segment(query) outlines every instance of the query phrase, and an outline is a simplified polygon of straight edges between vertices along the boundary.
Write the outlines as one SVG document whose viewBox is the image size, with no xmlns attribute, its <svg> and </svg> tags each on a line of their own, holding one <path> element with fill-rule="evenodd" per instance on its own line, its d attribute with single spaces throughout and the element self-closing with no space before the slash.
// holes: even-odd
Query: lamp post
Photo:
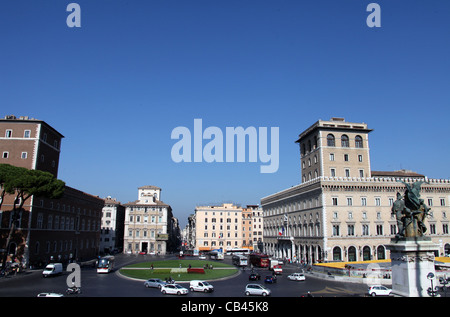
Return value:
<svg viewBox="0 0 450 317">
<path fill-rule="evenodd" d="M 438 288 L 437 287 L 433 287 L 433 280 L 435 275 L 433 275 L 435 274 L 431 272 L 429 273 L 428 273 L 427 277 L 431 282 L 431 287 L 429 287 L 427 291 L 430 296 L 432 297 L 436 297 L 437 295 Z"/>
</svg>

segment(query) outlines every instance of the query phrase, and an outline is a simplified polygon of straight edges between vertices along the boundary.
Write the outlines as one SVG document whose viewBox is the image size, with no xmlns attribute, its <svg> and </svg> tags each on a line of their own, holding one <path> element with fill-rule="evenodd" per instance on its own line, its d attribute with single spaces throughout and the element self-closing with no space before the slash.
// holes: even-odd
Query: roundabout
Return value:
<svg viewBox="0 0 450 317">
<path fill-rule="evenodd" d="M 188 282 L 192 280 L 203 280 L 208 281 L 219 280 L 235 276 L 239 274 L 239 270 L 234 266 L 225 263 L 213 261 L 190 259 L 179 259 L 175 260 L 164 260 L 140 262 L 123 267 L 119 270 L 119 274 L 125 277 L 141 280 L 146 280 L 152 278 L 158 278 L 162 280 L 173 279 L 179 282 Z"/>
</svg>

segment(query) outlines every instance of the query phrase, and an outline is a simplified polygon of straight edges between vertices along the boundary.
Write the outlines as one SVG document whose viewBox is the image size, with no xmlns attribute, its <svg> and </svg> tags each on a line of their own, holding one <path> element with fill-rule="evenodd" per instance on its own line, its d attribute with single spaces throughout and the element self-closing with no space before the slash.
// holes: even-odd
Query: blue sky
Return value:
<svg viewBox="0 0 450 317">
<path fill-rule="evenodd" d="M 110 195 L 125 203 L 137 199 L 137 188 L 144 185 L 161 186 L 163 201 L 171 205 L 175 216 L 184 224 L 196 205 L 235 202 L 243 205 L 259 203 L 263 197 L 301 182 L 299 151 L 295 141 L 298 134 L 318 120 L 342 117 L 351 122 L 365 122 L 374 130 L 369 136 L 372 170 L 410 169 L 433 178 L 450 178 L 449 155 L 450 57 L 450 2 L 445 0 L 434 1 L 294 0 L 271 1 L 241 0 L 182 0 L 83 0 L 73 1 L 50 0 L 8 1 L 0 3 L 0 115 L 26 115 L 46 121 L 65 136 L 62 145 L 59 177 L 70 186 L 101 197 Z M 280 166 L 275 174 L 260 174 L 260 163 L 173 163 L 170 150 L 176 141 L 170 138 L 173 128 L 184 126 L 193 130 L 194 118 L 202 118 L 204 127 L 276 127 L 280 129 Z M 81 6 L 81 28 L 68 28 L 66 7 L 71 1 Z M 366 6 L 372 2 L 379 3 L 381 10 L 381 28 L 368 28 Z"/>
</svg>

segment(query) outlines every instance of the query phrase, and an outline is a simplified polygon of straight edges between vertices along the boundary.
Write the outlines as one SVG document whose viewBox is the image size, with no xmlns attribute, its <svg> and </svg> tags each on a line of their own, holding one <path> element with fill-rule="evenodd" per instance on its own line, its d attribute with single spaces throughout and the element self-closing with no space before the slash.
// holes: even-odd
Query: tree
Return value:
<svg viewBox="0 0 450 317">
<path fill-rule="evenodd" d="M 8 164 L 0 164 L 0 184 L 2 191 L 0 194 L 0 208 L 6 194 L 11 194 L 15 196 L 12 213 L 12 221 L 9 233 L 6 240 L 2 268 L 3 270 L 5 267 L 7 254 L 12 236 L 16 228 L 16 223 L 18 219 L 19 213 L 22 209 L 26 201 L 32 196 L 54 199 L 62 197 L 65 188 L 65 184 L 63 181 L 59 180 L 52 174 L 48 172 L 37 170 L 30 170 L 25 168 L 13 166 Z"/>
</svg>

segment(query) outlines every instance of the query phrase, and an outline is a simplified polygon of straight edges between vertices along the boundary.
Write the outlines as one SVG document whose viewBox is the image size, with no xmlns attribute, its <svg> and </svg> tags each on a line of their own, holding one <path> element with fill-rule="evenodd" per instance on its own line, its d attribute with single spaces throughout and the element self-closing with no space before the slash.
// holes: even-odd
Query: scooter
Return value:
<svg viewBox="0 0 450 317">
<path fill-rule="evenodd" d="M 69 287 L 66 291 L 66 293 L 70 295 L 73 294 L 81 294 L 81 287 L 77 287 L 73 286 L 75 287 Z"/>
</svg>

